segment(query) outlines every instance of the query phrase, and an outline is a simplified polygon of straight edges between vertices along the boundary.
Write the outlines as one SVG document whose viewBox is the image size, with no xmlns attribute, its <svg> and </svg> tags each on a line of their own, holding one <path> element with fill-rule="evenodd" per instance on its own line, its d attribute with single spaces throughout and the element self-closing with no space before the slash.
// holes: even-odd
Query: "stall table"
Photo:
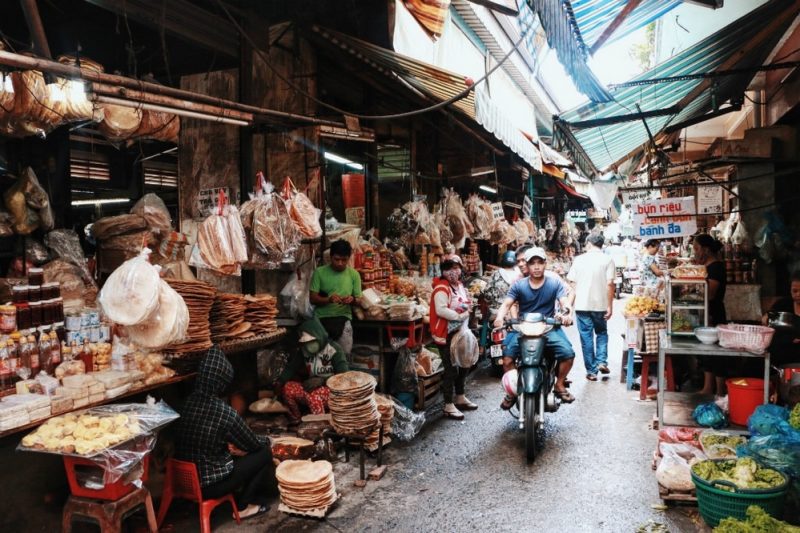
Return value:
<svg viewBox="0 0 800 533">
<path fill-rule="evenodd" d="M 424 341 L 424 323 L 422 318 L 410 321 L 382 320 L 353 320 L 352 325 L 354 329 L 354 341 L 355 339 L 355 330 L 359 328 L 366 329 L 371 329 L 377 331 L 378 337 L 379 373 L 379 381 L 378 386 L 380 392 L 387 392 L 385 361 L 386 354 L 390 351 L 391 347 L 387 350 L 386 341 L 387 337 L 390 339 L 394 337 L 400 338 L 405 334 L 412 342 L 409 343 L 409 347 L 420 344 Z"/>
<path fill-rule="evenodd" d="M 764 383 L 769 384 L 770 355 L 768 351 L 761 354 L 756 354 L 739 349 L 724 348 L 717 344 L 709 345 L 703 344 L 693 338 L 671 336 L 664 330 L 659 333 L 658 387 L 657 405 L 659 428 L 665 424 L 670 425 L 697 426 L 690 415 L 697 404 L 712 401 L 714 396 L 706 396 L 697 394 L 665 391 L 665 366 L 666 357 L 689 356 L 735 357 L 764 358 Z M 764 387 L 764 404 L 768 403 L 769 397 L 769 386 Z M 669 409 L 669 413 L 664 412 Z"/>
</svg>

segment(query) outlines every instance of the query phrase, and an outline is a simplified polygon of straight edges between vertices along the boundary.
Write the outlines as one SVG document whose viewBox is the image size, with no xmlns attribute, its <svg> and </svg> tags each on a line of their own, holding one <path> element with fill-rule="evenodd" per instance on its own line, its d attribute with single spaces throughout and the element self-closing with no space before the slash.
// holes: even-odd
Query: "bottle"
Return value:
<svg viewBox="0 0 800 533">
<path fill-rule="evenodd" d="M 11 387 L 10 378 L 10 369 L 8 361 L 7 345 L 4 338 L 0 344 L 0 391 L 3 391 Z"/>
<path fill-rule="evenodd" d="M 19 343 L 20 337 L 19 333 L 15 332 L 7 339 L 7 347 L 8 361 L 11 385 L 18 380 L 17 371 L 20 365 L 19 350 Z"/>
<path fill-rule="evenodd" d="M 41 368 L 39 356 L 39 350 L 38 343 L 33 333 L 32 329 L 27 338 L 28 354 L 30 373 L 30 378 L 33 378 L 37 375 Z"/>
<path fill-rule="evenodd" d="M 19 360 L 16 374 L 23 380 L 30 378 L 33 371 L 31 357 L 31 348 L 27 336 L 23 335 L 20 337 L 19 350 L 18 354 L 19 356 Z M 38 359 L 37 361 L 37 368 L 38 366 Z"/>
<path fill-rule="evenodd" d="M 47 332 L 41 331 L 38 346 L 39 370 L 45 372 L 49 375 L 53 375 L 53 368 L 51 364 L 51 346 L 49 334 Z"/>
<path fill-rule="evenodd" d="M 50 343 L 50 353 L 51 367 L 54 369 L 61 363 L 62 359 L 61 346 L 59 342 L 58 337 L 55 331 L 51 331 L 49 335 Z"/>
</svg>

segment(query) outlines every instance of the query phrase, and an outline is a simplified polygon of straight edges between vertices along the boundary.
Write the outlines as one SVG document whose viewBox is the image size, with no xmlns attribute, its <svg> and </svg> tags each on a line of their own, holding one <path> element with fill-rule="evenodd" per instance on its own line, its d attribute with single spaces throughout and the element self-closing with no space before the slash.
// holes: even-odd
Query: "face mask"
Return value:
<svg viewBox="0 0 800 533">
<path fill-rule="evenodd" d="M 312 355 L 318 353 L 320 350 L 320 343 L 315 340 L 303 344 L 303 349 L 307 354 Z"/>
<path fill-rule="evenodd" d="M 460 272 L 457 268 L 452 270 L 446 271 L 443 274 L 444 279 L 446 279 L 449 283 L 454 284 L 458 282 L 460 278 Z"/>
</svg>

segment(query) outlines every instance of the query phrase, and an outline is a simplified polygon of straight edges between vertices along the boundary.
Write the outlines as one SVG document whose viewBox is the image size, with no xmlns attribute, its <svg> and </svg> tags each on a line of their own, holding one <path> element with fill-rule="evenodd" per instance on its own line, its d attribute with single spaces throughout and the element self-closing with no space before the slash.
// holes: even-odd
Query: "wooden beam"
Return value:
<svg viewBox="0 0 800 533">
<path fill-rule="evenodd" d="M 590 49 L 590 54 L 594 54 L 613 34 L 632 12 L 634 10 L 639 6 L 642 0 L 628 0 L 628 1 L 624 8 L 620 11 L 612 22 L 604 30 L 595 43 L 593 43 Z"/>
<path fill-rule="evenodd" d="M 45 57 L 51 60 L 52 56 L 38 9 L 37 0 L 21 0 L 21 4 L 32 41 L 33 41 L 34 49 L 37 54 Z"/>
</svg>

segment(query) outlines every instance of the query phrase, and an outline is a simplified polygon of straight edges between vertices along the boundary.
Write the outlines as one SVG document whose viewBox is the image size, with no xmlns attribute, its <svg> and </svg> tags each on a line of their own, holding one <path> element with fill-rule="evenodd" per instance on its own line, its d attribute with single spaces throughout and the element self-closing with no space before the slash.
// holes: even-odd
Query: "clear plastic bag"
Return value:
<svg viewBox="0 0 800 533">
<path fill-rule="evenodd" d="M 409 442 L 418 435 L 426 421 L 425 412 L 416 413 L 393 398 L 394 406 L 394 415 L 392 421 L 392 436 L 401 441 Z"/>
<path fill-rule="evenodd" d="M 86 260 L 80 242 L 78 235 L 74 230 L 68 229 L 57 229 L 46 234 L 44 238 L 44 244 L 51 252 L 53 256 L 68 262 L 76 266 L 80 271 L 83 282 L 88 286 L 96 287 L 96 284 L 86 264 Z"/>
<path fill-rule="evenodd" d="M 306 270 L 295 271 L 280 293 L 282 305 L 290 316 L 300 319 L 311 318 L 313 315 L 313 308 L 310 303 L 309 298 L 309 290 L 311 277 L 311 273 Z"/>
<path fill-rule="evenodd" d="M 658 465 L 656 472 L 656 477 L 660 485 L 672 490 L 688 491 L 693 489 L 694 485 L 691 474 L 691 467 L 695 462 L 707 459 L 706 455 L 699 449 L 693 446 L 682 443 L 670 444 L 664 443 L 660 447 L 663 456 Z"/>
<path fill-rule="evenodd" d="M 270 263 L 276 268 L 282 263 L 291 263 L 295 261 L 295 256 L 301 243 L 301 236 L 290 215 L 287 204 L 280 195 L 273 193 L 266 196 L 259 201 L 253 212 L 253 232 L 255 244 L 260 251 L 268 257 Z"/>
<path fill-rule="evenodd" d="M 170 213 L 162 199 L 153 193 L 147 193 L 132 207 L 130 213 L 142 216 L 146 221 L 151 230 L 156 233 L 167 233 L 172 230 L 172 222 Z"/>
<path fill-rule="evenodd" d="M 408 338 L 394 338 L 391 343 L 394 350 L 399 351 L 392 378 L 392 393 L 396 395 L 403 392 L 407 393 L 416 394 L 418 390 L 418 377 L 416 369 L 416 357 L 406 346 Z"/>
<path fill-rule="evenodd" d="M 99 294 L 98 302 L 103 312 L 109 319 L 118 324 L 130 326 L 142 323 L 152 314 L 159 304 L 159 298 L 161 283 L 158 269 L 151 264 L 148 260 L 151 250 L 146 247 L 138 256 L 126 261 L 111 274 Z"/>
<path fill-rule="evenodd" d="M 479 355 L 479 348 L 477 339 L 468 326 L 468 321 L 464 321 L 459 331 L 454 334 L 452 338 L 450 348 L 452 365 L 463 368 L 470 368 L 477 362 Z"/>
<path fill-rule="evenodd" d="M 236 261 L 240 263 L 244 263 L 248 261 L 247 239 L 241 220 L 239 211 L 235 205 L 227 205 L 225 208 L 225 218 L 229 233 L 229 237 Z"/>
<path fill-rule="evenodd" d="M 39 266 L 49 261 L 50 259 L 49 254 L 44 245 L 34 238 L 26 237 L 25 240 L 25 248 L 26 258 L 31 261 L 34 265 Z"/>
<path fill-rule="evenodd" d="M 241 275 L 241 267 L 236 258 L 236 254 L 231 239 L 231 234 L 226 217 L 219 214 L 212 214 L 199 224 L 197 236 L 197 243 L 200 257 L 205 265 L 210 269 L 224 275 Z"/>
<path fill-rule="evenodd" d="M 305 237 L 316 238 L 322 236 L 322 229 L 319 221 L 320 219 L 321 210 L 315 207 L 309 198 L 303 193 L 297 190 L 290 178 L 286 177 L 284 181 L 284 196 L 287 200 L 291 217 L 298 229 Z"/>
<path fill-rule="evenodd" d="M 45 205 L 50 205 L 46 194 L 42 189 L 33 171 L 28 167 L 25 172 L 4 194 L 5 205 L 13 219 L 13 229 L 16 234 L 27 235 L 39 228 L 40 224 L 39 207 Z"/>
<path fill-rule="evenodd" d="M 21 451 L 33 451 L 63 455 L 80 456 L 91 460 L 104 470 L 103 484 L 114 483 L 125 475 L 149 453 L 154 449 L 156 440 L 154 432 L 180 416 L 164 402 L 148 404 L 113 404 L 96 407 L 51 418 L 36 430 L 24 438 L 17 448 Z M 59 434 L 63 436 L 51 442 L 41 436 Z M 81 430 L 78 437 L 73 434 L 78 426 L 92 431 L 88 432 Z M 86 438 L 97 434 L 96 438 Z"/>
</svg>

